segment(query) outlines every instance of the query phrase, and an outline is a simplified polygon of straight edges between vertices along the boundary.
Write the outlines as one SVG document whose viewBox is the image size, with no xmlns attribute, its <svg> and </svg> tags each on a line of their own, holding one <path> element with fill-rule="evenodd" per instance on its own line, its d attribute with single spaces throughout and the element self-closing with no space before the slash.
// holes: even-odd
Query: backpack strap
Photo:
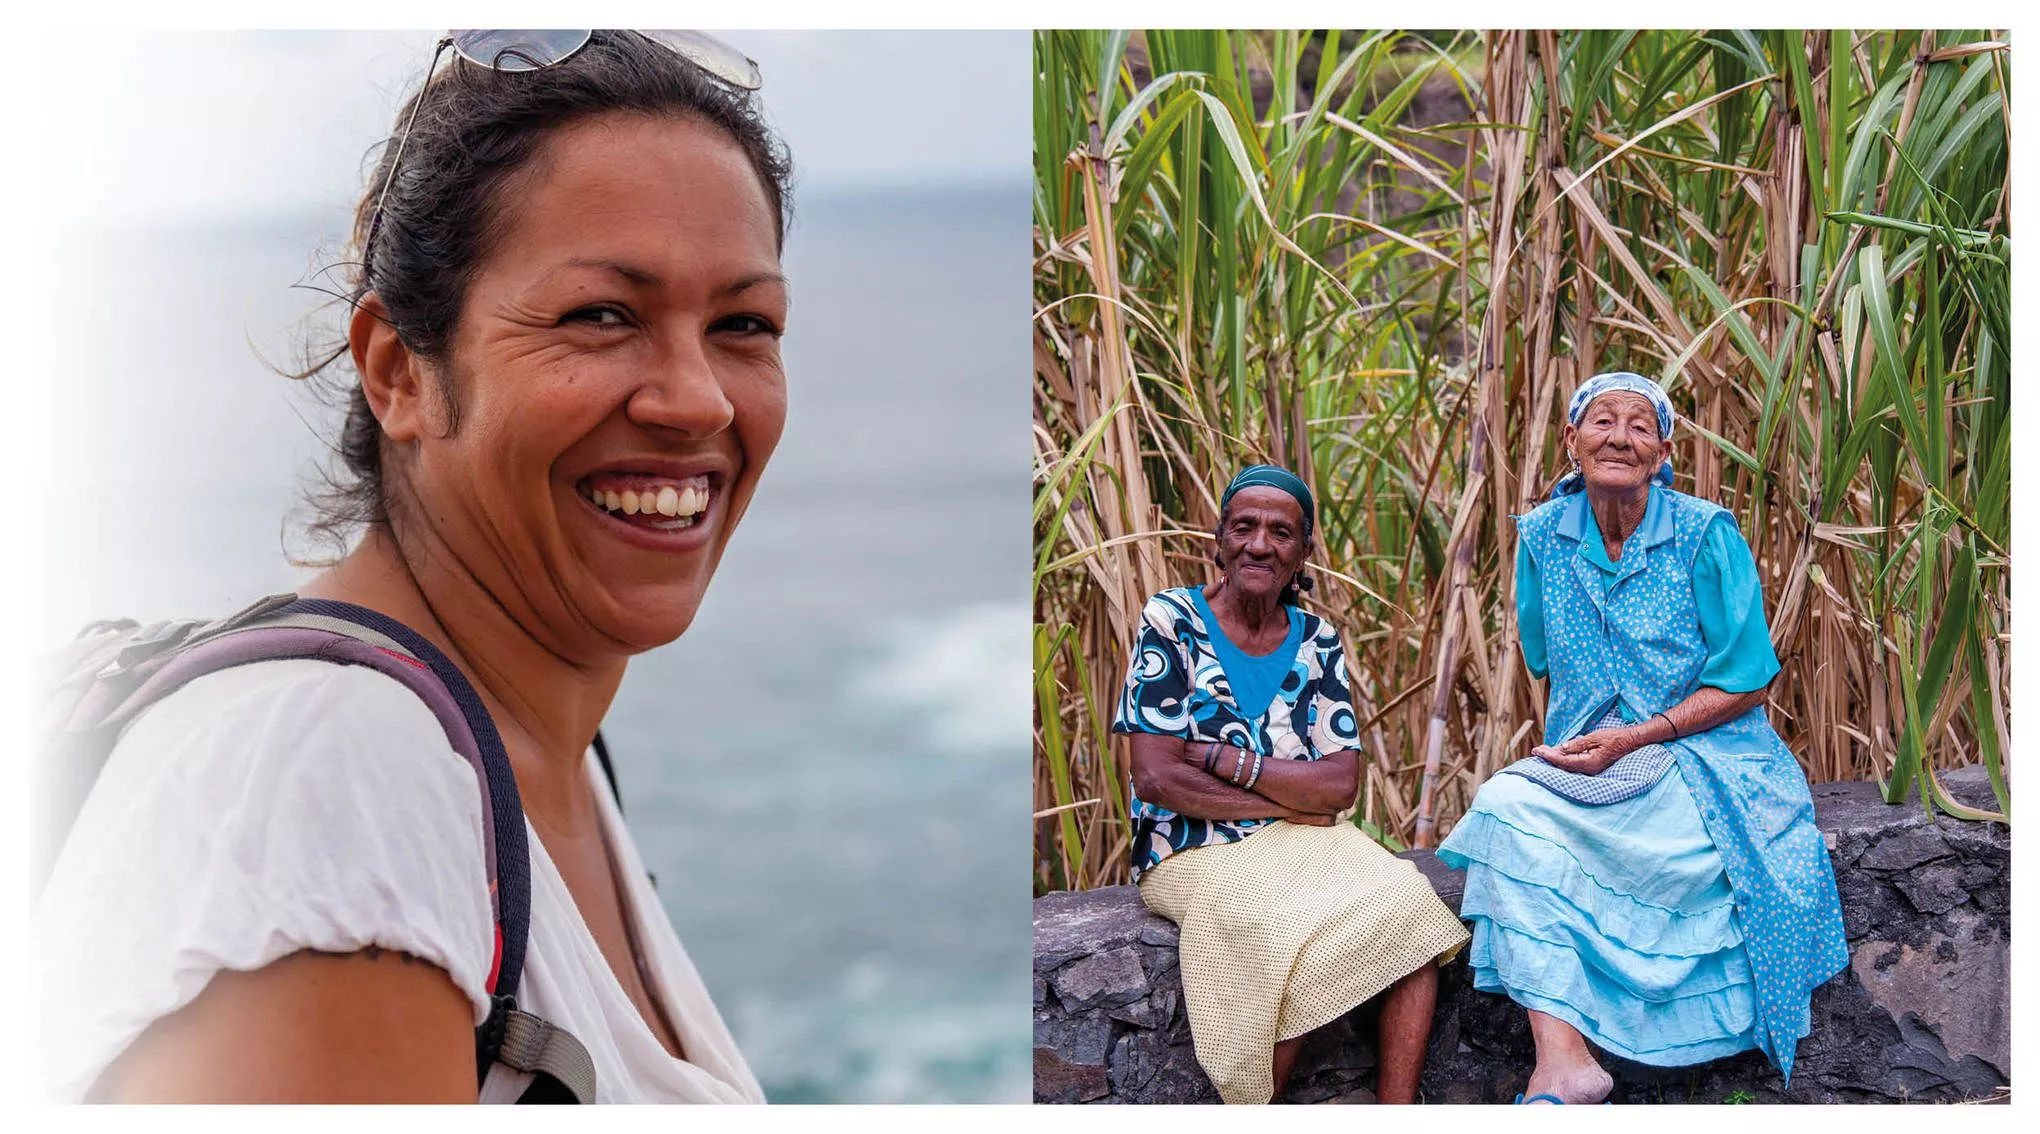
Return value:
<svg viewBox="0 0 2040 1134">
<path fill-rule="evenodd" d="M 619 785 L 607 745 L 599 727 L 593 737 L 592 744 L 599 766 L 611 790 L 619 815 L 623 815 L 623 809 Z"/>
<path fill-rule="evenodd" d="M 478 1077 L 486 1074 L 483 1052 L 494 1052 L 492 1061 L 533 1074 L 533 1080 L 516 1102 L 520 1104 L 592 1104 L 596 1097 L 596 1074 L 590 1054 L 574 1036 L 548 1021 L 514 1008 L 499 1012 L 492 1009 L 490 1017 L 477 1032 Z"/>
<path fill-rule="evenodd" d="M 250 629 L 308 630 L 338 635 L 415 667 L 410 673 L 394 672 L 386 665 L 365 661 L 407 685 L 431 707 L 456 747 L 475 767 L 491 822 L 485 826 L 491 898 L 496 917 L 496 953 L 487 987 L 491 997 L 490 1015 L 476 1030 L 477 1078 L 481 1082 L 494 1062 L 535 1076 L 520 1102 L 595 1103 L 596 1072 L 590 1054 L 570 1032 L 518 1008 L 516 999 L 529 936 L 530 916 L 529 854 L 524 818 L 514 776 L 498 732 L 482 700 L 456 665 L 421 635 L 377 611 L 336 600 L 299 599 L 232 633 L 236 636 Z M 438 681 L 422 683 L 413 676 L 422 668 Z"/>
<path fill-rule="evenodd" d="M 495 926 L 494 954 L 486 986 L 492 1002 L 489 1017 L 475 1030 L 478 1083 L 495 1062 L 535 1075 L 527 1096 L 532 1101 L 595 1102 L 595 1071 L 586 1049 L 569 1032 L 519 1009 L 516 1000 L 530 931 L 530 859 L 520 798 L 500 735 L 478 694 L 453 662 L 409 627 L 378 612 L 345 602 L 280 595 L 265 599 L 237 615 L 188 632 L 165 663 L 152 667 L 136 687 L 123 690 L 118 704 L 99 715 L 100 727 L 118 730 L 151 705 L 202 675 L 258 661 L 304 658 L 369 667 L 403 684 L 433 712 L 453 749 L 470 763 L 483 796 L 485 862 Z"/>
<path fill-rule="evenodd" d="M 334 600 L 301 599 L 216 638 L 223 645 L 254 639 L 313 646 L 311 650 L 296 649 L 291 656 L 314 656 L 344 664 L 365 664 L 400 681 L 431 708 L 457 752 L 472 764 L 483 794 L 485 844 L 498 939 L 489 988 L 492 997 L 515 999 L 521 977 L 530 916 L 529 855 L 520 798 L 502 740 L 478 694 L 455 664 L 414 630 L 374 610 Z"/>
</svg>

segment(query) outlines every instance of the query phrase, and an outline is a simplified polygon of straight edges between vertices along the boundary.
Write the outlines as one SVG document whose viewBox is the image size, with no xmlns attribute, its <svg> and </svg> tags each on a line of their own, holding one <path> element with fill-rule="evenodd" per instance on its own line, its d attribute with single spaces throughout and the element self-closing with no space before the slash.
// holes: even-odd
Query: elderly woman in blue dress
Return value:
<svg viewBox="0 0 2040 1134">
<path fill-rule="evenodd" d="M 1296 607 L 1315 519 L 1313 497 L 1299 477 L 1272 466 L 1251 466 L 1223 494 L 1217 540 L 1218 584 L 1163 590 L 1147 603 L 1113 731 L 1132 734 L 1133 875 L 1149 908 L 1180 925 L 1180 965 L 1196 1057 L 1226 1102 L 1265 1103 L 1284 1087 L 1305 1035 L 1383 992 L 1377 1096 L 1383 1102 L 1414 1102 L 1436 996 L 1437 966 L 1457 955 L 1469 935 L 1413 866 L 1388 854 L 1347 822 L 1359 776 L 1357 728 L 1339 634 L 1329 623 Z"/>
<path fill-rule="evenodd" d="M 1651 1066 L 1684 1066 L 1758 1048 L 1789 1078 L 1796 1041 L 1808 1032 L 1810 992 L 1848 963 L 1834 877 L 1803 773 L 1766 718 L 1763 692 L 1779 668 L 1768 636 L 1754 563 L 1729 511 L 1672 489 L 1667 451 L 1675 416 L 1662 387 L 1642 376 L 1615 372 L 1587 380 L 1570 400 L 1563 441 L 1576 466 L 1544 504 L 1518 519 L 1517 600 L 1525 664 L 1551 684 L 1542 746 L 1489 780 L 1437 853 L 1468 876 L 1461 913 L 1475 925 L 1470 957 L 1477 989 L 1506 994 L 1527 1010 L 1537 1056 L 1525 1093 L 1531 1102 L 1592 1103 L 1607 1097 L 1613 1084 L 1588 1045 Z"/>
</svg>

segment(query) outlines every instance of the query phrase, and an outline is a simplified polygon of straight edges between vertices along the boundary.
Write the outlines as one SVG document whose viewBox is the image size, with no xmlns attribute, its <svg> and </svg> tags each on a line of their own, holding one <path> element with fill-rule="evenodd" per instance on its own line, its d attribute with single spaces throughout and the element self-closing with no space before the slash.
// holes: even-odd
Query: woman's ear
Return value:
<svg viewBox="0 0 2040 1134">
<path fill-rule="evenodd" d="M 393 442 L 412 443 L 431 432 L 436 415 L 424 362 L 404 344 L 388 318 L 387 309 L 372 291 L 356 304 L 349 326 L 349 347 L 365 399 L 385 435 Z"/>
</svg>

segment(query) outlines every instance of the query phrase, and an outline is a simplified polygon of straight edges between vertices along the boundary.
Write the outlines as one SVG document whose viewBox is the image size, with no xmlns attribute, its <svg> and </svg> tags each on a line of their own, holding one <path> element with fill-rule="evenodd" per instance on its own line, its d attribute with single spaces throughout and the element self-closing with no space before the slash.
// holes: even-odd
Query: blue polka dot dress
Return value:
<svg viewBox="0 0 2040 1134">
<path fill-rule="evenodd" d="M 1603 1050 L 1647 1064 L 1682 1067 L 1757 1047 L 1789 1078 L 1797 1040 L 1809 1031 L 1810 992 L 1847 965 L 1848 956 L 1833 872 L 1802 771 L 1759 705 L 1735 720 L 1671 743 L 1677 767 L 1642 795 L 1604 806 L 1577 804 L 1520 775 L 1493 776 L 1437 852 L 1447 864 L 1468 872 L 1462 915 L 1475 925 L 1470 954 L 1476 985 L 1567 1021 Z M 1544 743 L 1555 744 L 1592 729 L 1611 714 L 1636 722 L 1674 706 L 1703 684 L 1735 693 L 1763 687 L 1776 673 L 1753 561 L 1730 513 L 1713 504 L 1653 484 L 1644 519 L 1611 561 L 1583 492 L 1559 497 L 1518 519 L 1517 595 L 1525 659 L 1532 673 L 1551 679 Z"/>
</svg>

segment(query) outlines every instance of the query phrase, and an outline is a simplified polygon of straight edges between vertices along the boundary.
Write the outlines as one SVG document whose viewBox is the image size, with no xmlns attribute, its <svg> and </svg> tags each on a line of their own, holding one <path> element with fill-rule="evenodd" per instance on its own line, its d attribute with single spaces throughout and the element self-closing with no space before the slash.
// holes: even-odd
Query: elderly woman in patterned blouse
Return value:
<svg viewBox="0 0 2040 1134">
<path fill-rule="evenodd" d="M 1543 744 L 1487 782 L 1439 850 L 1441 860 L 1468 873 L 1461 913 L 1475 924 L 1471 958 L 1476 988 L 1506 994 L 1527 1010 L 1537 1058 L 1525 1092 L 1532 1102 L 1589 1103 L 1605 1099 L 1613 1085 L 1587 1044 L 1643 1064 L 1683 1067 L 1756 1047 L 1789 1078 L 1796 1041 L 1809 1031 L 1809 993 L 1848 961 L 1834 878 L 1803 773 L 1766 718 L 1764 690 L 1777 672 L 1751 553 L 1725 508 L 1672 490 L 1668 446 L 1675 415 L 1661 386 L 1637 374 L 1615 373 L 1592 377 L 1571 398 L 1563 441 L 1575 464 L 1546 503 L 1520 518 L 1516 592 L 1524 658 L 1531 673 L 1551 681 Z"/>
<path fill-rule="evenodd" d="M 1147 602 L 1114 731 L 1132 734 L 1133 872 L 1147 906 L 1181 926 L 1181 970 L 1196 1056 L 1226 1102 L 1268 1102 L 1288 1079 L 1304 1035 L 1384 991 L 1377 1095 L 1382 1102 L 1414 1102 L 1436 995 L 1436 966 L 1457 955 L 1469 935 L 1413 866 L 1388 854 L 1342 818 L 1356 795 L 1359 744 L 1340 637 L 1327 622 L 1296 607 L 1315 521 L 1313 497 L 1299 477 L 1271 466 L 1251 466 L 1224 493 L 1217 536 L 1219 583 L 1165 590 Z"/>
</svg>

